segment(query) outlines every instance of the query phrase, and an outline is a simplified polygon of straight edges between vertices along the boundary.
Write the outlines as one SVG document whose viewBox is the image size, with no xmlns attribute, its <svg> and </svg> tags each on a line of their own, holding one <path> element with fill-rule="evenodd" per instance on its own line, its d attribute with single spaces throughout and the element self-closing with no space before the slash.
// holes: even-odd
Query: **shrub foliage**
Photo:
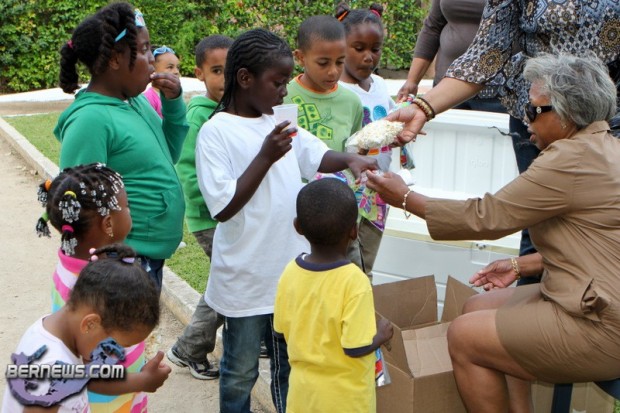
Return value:
<svg viewBox="0 0 620 413">
<path fill-rule="evenodd" d="M 333 14 L 337 3 L 308 0 L 294 1 L 268 0 L 188 0 L 180 1 L 158 0 L 136 0 L 131 3 L 142 10 L 145 16 L 153 45 L 165 44 L 175 49 L 181 58 L 183 75 L 193 75 L 193 47 L 205 35 L 220 33 L 233 37 L 243 30 L 256 27 L 263 27 L 273 31 L 286 38 L 293 49 L 298 26 L 306 17 L 316 14 Z M 0 92 L 17 92 L 57 86 L 58 76 L 59 47 L 69 39 L 72 31 L 81 20 L 109 2 L 100 0 L 1 0 L 0 5 Z M 412 49 L 425 12 L 417 1 L 401 0 L 392 0 L 383 3 L 385 10 L 383 18 L 386 31 L 385 44 L 381 66 L 390 69 L 408 69 L 410 62 Z M 370 2 L 350 1 L 351 7 L 368 7 Z"/>
</svg>

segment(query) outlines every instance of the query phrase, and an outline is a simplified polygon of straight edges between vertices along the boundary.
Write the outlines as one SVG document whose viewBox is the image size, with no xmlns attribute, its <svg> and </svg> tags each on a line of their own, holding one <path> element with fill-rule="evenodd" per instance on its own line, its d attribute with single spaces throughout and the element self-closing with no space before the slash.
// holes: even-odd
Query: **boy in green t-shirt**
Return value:
<svg viewBox="0 0 620 413">
<path fill-rule="evenodd" d="M 189 102 L 187 112 L 187 121 L 190 126 L 176 170 L 182 184 L 186 206 L 185 217 L 187 226 L 207 255 L 211 259 L 213 238 L 217 221 L 211 217 L 198 185 L 195 162 L 195 152 L 197 136 L 201 127 L 210 117 L 219 103 L 224 91 L 224 71 L 227 53 L 233 41 L 230 37 L 218 35 L 212 35 L 201 40 L 195 48 L 195 57 L 196 61 L 195 74 L 198 79 L 204 82 L 207 91 L 205 96 L 194 96 Z M 173 346 L 167 353 L 167 357 L 176 365 L 189 368 L 191 373 L 195 378 L 205 380 L 214 379 L 219 376 L 219 369 L 208 362 L 207 355 L 214 350 L 217 330 L 223 323 L 223 317 L 208 306 L 201 295 L 199 302 L 189 324 Z"/>
<path fill-rule="evenodd" d="M 344 68 L 346 43 L 344 27 L 335 17 L 323 15 L 308 17 L 300 26 L 297 38 L 297 49 L 293 52 L 297 61 L 305 71 L 290 82 L 287 87 L 288 94 L 284 99 L 285 103 L 298 103 L 298 125 L 314 134 L 322 140 L 333 150 L 343 152 L 346 139 L 362 127 L 363 109 L 360 98 L 353 92 L 339 86 L 338 81 Z"/>
<path fill-rule="evenodd" d="M 320 138 L 334 151 L 345 152 L 345 141 L 362 127 L 363 108 L 359 95 L 339 85 L 338 82 L 343 71 L 346 51 L 346 39 L 344 27 L 334 16 L 320 15 L 310 17 L 303 21 L 299 29 L 297 39 L 297 49 L 293 52 L 296 59 L 305 71 L 293 79 L 287 86 L 287 95 L 284 99 L 284 103 L 296 103 L 298 107 L 298 125 Z M 359 238 L 350 243 L 347 256 L 351 261 L 364 271 L 363 258 Z"/>
</svg>

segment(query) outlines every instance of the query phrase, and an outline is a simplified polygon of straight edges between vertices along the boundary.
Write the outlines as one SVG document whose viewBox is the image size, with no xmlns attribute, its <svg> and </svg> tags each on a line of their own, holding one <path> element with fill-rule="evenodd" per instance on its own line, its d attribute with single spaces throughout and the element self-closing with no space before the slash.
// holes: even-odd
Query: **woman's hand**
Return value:
<svg viewBox="0 0 620 413">
<path fill-rule="evenodd" d="M 491 263 L 481 270 L 476 273 L 470 278 L 469 282 L 477 287 L 482 287 L 486 291 L 496 288 L 505 288 L 512 284 L 517 279 L 517 275 L 514 270 L 510 259 L 500 259 L 502 260 L 497 260 Z"/>
<path fill-rule="evenodd" d="M 408 192 L 409 188 L 402 178 L 398 175 L 390 172 L 385 172 L 382 176 L 371 172 L 367 174 L 368 181 L 366 182 L 367 187 L 378 192 L 382 199 L 389 204 L 402 209 L 403 198 L 404 194 Z"/>
<path fill-rule="evenodd" d="M 181 92 L 181 87 L 180 78 L 170 73 L 152 73 L 151 76 L 152 86 L 161 91 L 164 95 L 166 99 L 174 99 L 180 96 Z"/>
<path fill-rule="evenodd" d="M 292 139 L 291 135 L 297 132 L 297 128 L 290 128 L 286 129 L 290 123 L 289 121 L 283 121 L 275 126 L 272 132 L 266 137 L 260 150 L 259 155 L 273 164 L 285 155 L 289 151 L 292 149 Z"/>
<path fill-rule="evenodd" d="M 427 118 L 423 111 L 414 104 L 409 105 L 389 114 L 385 119 L 389 121 L 403 122 L 405 123 L 403 131 L 397 136 L 397 143 L 400 147 L 409 142 L 415 141 L 418 134 L 423 135 L 427 134 L 422 129 L 427 121 Z"/>
<path fill-rule="evenodd" d="M 410 80 L 406 80 L 402 87 L 399 90 L 397 94 L 397 98 L 396 100 L 398 104 L 407 100 L 410 94 L 416 96 L 418 91 L 418 84 Z"/>
</svg>

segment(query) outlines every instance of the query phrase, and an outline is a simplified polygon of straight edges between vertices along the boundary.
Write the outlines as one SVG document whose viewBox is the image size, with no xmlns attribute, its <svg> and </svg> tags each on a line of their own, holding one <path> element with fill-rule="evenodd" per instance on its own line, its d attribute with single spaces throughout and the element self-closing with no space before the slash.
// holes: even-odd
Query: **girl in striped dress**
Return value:
<svg viewBox="0 0 620 413">
<path fill-rule="evenodd" d="M 61 233 L 61 246 L 58 252 L 59 260 L 53 276 L 52 295 L 52 313 L 60 310 L 66 303 L 81 270 L 86 266 L 91 255 L 90 250 L 123 241 L 129 232 L 132 224 L 127 197 L 122 178 L 119 174 L 99 162 L 65 169 L 52 181 L 48 180 L 39 186 L 39 200 L 46 210 L 36 226 L 39 236 L 50 235 L 47 220 Z M 107 412 L 146 412 L 147 402 L 146 394 L 141 392 L 112 396 L 89 392 L 88 397 L 92 413 Z M 139 372 L 145 362 L 145 342 L 140 343 L 125 349 L 125 359 L 122 363 L 126 368 L 127 373 Z"/>
</svg>

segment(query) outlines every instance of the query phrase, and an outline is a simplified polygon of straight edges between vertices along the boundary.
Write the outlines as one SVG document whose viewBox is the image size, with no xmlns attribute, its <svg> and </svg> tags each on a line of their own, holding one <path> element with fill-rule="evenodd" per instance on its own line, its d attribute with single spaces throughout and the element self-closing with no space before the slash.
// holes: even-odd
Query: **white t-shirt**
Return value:
<svg viewBox="0 0 620 413">
<path fill-rule="evenodd" d="M 273 313 L 275 295 L 279 278 L 286 265 L 300 253 L 309 251 L 309 243 L 293 228 L 293 220 L 296 215 L 296 197 L 303 185 L 302 178 L 309 180 L 314 177 L 328 147 L 319 139 L 300 127 L 298 133 L 293 139 L 292 150 L 272 165 L 248 203 L 228 221 L 218 223 L 214 237 L 210 274 L 204 300 L 217 312 L 229 317 L 243 317 Z M 259 152 L 267 135 L 272 132 L 276 124 L 274 116 L 264 115 L 258 118 L 246 118 L 220 112 L 203 125 L 198 135 L 196 158 L 198 184 L 212 216 L 216 216 L 229 204 L 235 194 L 237 179 L 243 174 Z"/>
<path fill-rule="evenodd" d="M 339 85 L 354 92 L 359 96 L 362 103 L 364 112 L 363 116 L 362 125 L 365 126 L 370 123 L 383 118 L 387 116 L 396 106 L 388 91 L 387 84 L 383 78 L 375 74 L 371 74 L 371 85 L 368 91 L 364 90 L 357 84 L 353 84 L 339 81 Z M 379 168 L 383 171 L 388 171 L 391 160 L 392 152 L 390 148 L 385 148 L 380 153 L 376 155 Z"/>
<path fill-rule="evenodd" d="M 41 358 L 33 362 L 33 364 L 53 364 L 57 361 L 61 361 L 68 364 L 83 364 L 82 359 L 74 355 L 68 347 L 58 338 L 45 329 L 43 325 L 44 316 L 27 329 L 20 341 L 17 348 L 13 353 L 23 353 L 27 355 L 33 354 L 43 345 L 47 345 L 47 351 L 43 354 Z M 59 413 L 88 413 L 91 411 L 89 405 L 86 386 L 80 392 L 65 399 L 59 405 Z M 14 413 L 23 412 L 24 408 L 11 393 L 7 382 L 4 394 L 2 406 L 2 412 L 7 412 Z M 46 394 L 49 388 L 49 382 L 45 381 L 41 381 L 37 390 L 32 392 L 35 394 Z"/>
</svg>

